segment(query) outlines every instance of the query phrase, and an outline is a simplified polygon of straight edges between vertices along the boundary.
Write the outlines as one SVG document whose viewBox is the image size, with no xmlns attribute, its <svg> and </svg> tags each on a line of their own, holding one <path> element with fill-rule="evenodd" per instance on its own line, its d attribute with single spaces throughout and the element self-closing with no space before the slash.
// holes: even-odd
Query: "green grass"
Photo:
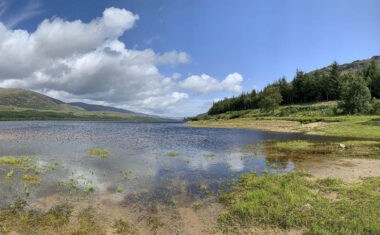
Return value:
<svg viewBox="0 0 380 235">
<path fill-rule="evenodd" d="M 105 159 L 110 157 L 110 153 L 109 149 L 103 148 L 94 148 L 90 150 L 89 149 L 88 154 L 93 156 L 97 156 L 101 159 Z"/>
<path fill-rule="evenodd" d="M 17 165 L 25 163 L 31 160 L 28 158 L 23 158 L 7 157 L 1 157 L 0 160 L 0 164 Z"/>
<path fill-rule="evenodd" d="M 313 181 L 308 178 L 308 174 L 300 172 L 281 175 L 267 174 L 261 177 L 253 173 L 242 176 L 237 184 L 232 188 L 231 192 L 225 194 L 220 197 L 220 201 L 227 207 L 227 211 L 221 214 L 219 218 L 219 224 L 224 231 L 231 232 L 241 227 L 258 226 L 270 226 L 284 229 L 299 228 L 310 234 L 380 234 L 380 177 L 369 178 L 360 183 L 353 185 L 344 185 L 341 180 L 328 179 Z M 329 192 L 335 192 L 338 196 L 336 200 L 332 200 L 324 195 Z"/>
<path fill-rule="evenodd" d="M 318 133 L 322 135 L 380 139 L 380 115 L 335 115 L 333 110 L 336 105 L 293 105 L 281 107 L 273 113 L 267 113 L 263 112 L 258 109 L 253 110 L 235 111 L 225 113 L 216 115 L 207 115 L 190 119 L 188 119 L 196 122 L 190 123 L 190 125 L 202 127 L 241 128 L 254 129 L 259 129 L 268 131 L 289 132 L 309 133 L 310 132 L 314 134 Z M 317 123 L 318 122 L 325 124 L 321 126 L 309 127 L 301 124 Z M 290 121 L 285 125 L 283 121 Z"/>
<path fill-rule="evenodd" d="M 287 141 L 277 142 L 276 145 L 277 147 L 282 148 L 303 148 L 308 147 L 313 144 L 307 141 L 301 140 L 296 140 L 294 141 Z"/>
</svg>

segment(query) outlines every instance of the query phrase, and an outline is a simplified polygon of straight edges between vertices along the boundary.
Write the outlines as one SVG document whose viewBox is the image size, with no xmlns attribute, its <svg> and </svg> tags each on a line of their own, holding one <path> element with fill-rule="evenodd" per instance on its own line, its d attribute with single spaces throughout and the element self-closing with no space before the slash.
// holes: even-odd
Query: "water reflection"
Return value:
<svg viewBox="0 0 380 235">
<path fill-rule="evenodd" d="M 39 198 L 59 193 L 71 195 L 79 194 L 94 189 L 94 194 L 98 196 L 109 193 L 113 195 L 123 194 L 127 203 L 136 200 L 159 200 L 163 202 L 174 195 L 185 192 L 189 198 L 202 197 L 219 189 L 220 185 L 228 183 L 233 174 L 238 175 L 245 172 L 255 171 L 261 174 L 267 169 L 274 172 L 282 172 L 293 171 L 295 167 L 292 160 L 281 158 L 266 158 L 265 146 L 264 141 L 270 139 L 285 139 L 300 138 L 300 135 L 290 134 L 269 133 L 258 131 L 246 130 L 197 128 L 189 127 L 182 124 L 101 122 L 0 122 L 0 156 L 28 157 L 32 160 L 27 167 L 33 168 L 32 173 L 37 174 L 42 178 L 42 184 L 33 187 L 19 179 L 25 173 L 20 166 L 1 165 L 0 171 L 1 175 L 0 192 L 2 198 L 1 202 L 4 206 L 18 196 L 25 197 L 25 188 L 30 187 L 29 201 L 34 201 Z M 95 156 L 89 156 L 87 152 L 93 148 L 106 148 L 110 150 L 111 157 L 104 159 L 100 159 Z M 15 168 L 15 175 L 10 179 L 4 177 L 11 168 Z M 168 156 L 168 152 L 180 153 L 175 156 Z M 277 168 L 271 168 L 271 164 L 276 164 Z M 117 192 L 119 188 L 123 188 L 122 192 Z"/>
</svg>

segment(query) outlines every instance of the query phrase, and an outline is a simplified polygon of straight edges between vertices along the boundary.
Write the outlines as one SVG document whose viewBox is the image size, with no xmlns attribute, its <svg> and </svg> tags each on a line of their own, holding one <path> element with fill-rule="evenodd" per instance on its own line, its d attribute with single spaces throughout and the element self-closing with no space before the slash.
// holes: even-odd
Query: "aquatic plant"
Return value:
<svg viewBox="0 0 380 235">
<path fill-rule="evenodd" d="M 102 159 L 105 159 L 110 157 L 110 154 L 109 149 L 103 148 L 94 148 L 90 150 L 89 149 L 88 154 L 93 156 L 97 156 Z"/>
<path fill-rule="evenodd" d="M 22 164 L 27 162 L 31 160 L 28 158 L 16 158 L 11 156 L 9 157 L 1 157 L 0 160 L 0 164 L 4 164 L 15 165 Z"/>
<path fill-rule="evenodd" d="M 161 222 L 159 218 L 155 216 L 149 216 L 148 221 L 147 219 L 148 224 L 152 226 L 152 230 L 155 231 L 159 228 L 163 226 L 164 224 L 165 223 Z"/>
<path fill-rule="evenodd" d="M 201 184 L 200 189 L 205 191 L 206 189 L 207 191 L 207 186 L 206 185 L 202 185 Z"/>
<path fill-rule="evenodd" d="M 40 177 L 36 175 L 24 175 L 20 177 L 20 179 L 26 181 L 30 182 L 30 184 L 35 185 L 39 185 L 42 181 L 41 177 Z"/>
<path fill-rule="evenodd" d="M 170 157 L 180 156 L 179 155 L 181 154 L 177 152 L 168 152 L 166 155 Z"/>
<path fill-rule="evenodd" d="M 123 192 L 123 187 L 122 186 L 118 186 L 117 191 L 118 192 L 120 193 Z"/>
<path fill-rule="evenodd" d="M 217 156 L 213 153 L 208 153 L 210 154 L 203 154 L 204 157 L 209 158 Z"/>
<path fill-rule="evenodd" d="M 94 190 L 95 189 L 93 185 L 88 186 L 87 189 L 86 187 L 84 191 L 87 193 L 88 192 L 93 192 Z"/>
<path fill-rule="evenodd" d="M 8 173 L 6 177 L 8 178 L 6 179 L 9 179 L 13 177 L 14 173 L 14 168 L 12 168 L 9 173 Z"/>
</svg>

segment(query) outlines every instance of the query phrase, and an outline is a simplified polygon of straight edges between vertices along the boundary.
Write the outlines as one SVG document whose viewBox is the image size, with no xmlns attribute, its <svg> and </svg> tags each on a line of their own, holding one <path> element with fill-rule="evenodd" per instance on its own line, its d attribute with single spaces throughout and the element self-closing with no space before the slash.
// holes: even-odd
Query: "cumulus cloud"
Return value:
<svg viewBox="0 0 380 235">
<path fill-rule="evenodd" d="M 127 10 L 112 7 L 105 9 L 101 17 L 94 19 L 87 24 L 80 20 L 68 21 L 58 18 L 47 19 L 41 22 L 34 32 L 19 29 L 15 30 L 9 28 L 0 22 L 0 87 L 18 87 L 36 90 L 66 101 L 86 101 L 90 103 L 99 103 L 117 106 L 124 106 L 134 110 L 151 113 L 158 113 L 173 109 L 189 97 L 186 93 L 176 91 L 176 85 L 171 78 L 167 78 L 160 73 L 157 66 L 164 64 L 181 64 L 190 62 L 190 57 L 187 53 L 174 51 L 158 54 L 150 49 L 141 50 L 129 49 L 118 38 L 134 26 L 139 16 Z"/>
<path fill-rule="evenodd" d="M 238 73 L 233 73 L 228 75 L 225 79 L 220 82 L 216 79 L 206 74 L 199 75 L 193 75 L 187 78 L 179 84 L 179 87 L 186 90 L 193 90 L 199 93 L 208 93 L 218 91 L 225 91 L 237 93 L 242 93 L 242 88 L 241 84 L 243 80 L 243 76 Z"/>
</svg>

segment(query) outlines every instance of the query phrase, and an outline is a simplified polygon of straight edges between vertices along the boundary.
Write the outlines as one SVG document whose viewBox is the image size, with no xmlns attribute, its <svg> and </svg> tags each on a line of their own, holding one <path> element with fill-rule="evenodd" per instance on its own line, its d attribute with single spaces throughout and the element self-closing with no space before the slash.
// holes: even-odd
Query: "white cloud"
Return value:
<svg viewBox="0 0 380 235">
<path fill-rule="evenodd" d="M 187 53 L 174 51 L 158 54 L 151 49 L 139 50 L 126 48 L 124 43 L 117 39 L 127 30 L 133 27 L 139 16 L 126 10 L 111 7 L 105 10 L 102 16 L 86 23 L 79 20 L 73 21 L 67 21 L 60 18 L 47 19 L 42 22 L 33 33 L 25 30 L 13 30 L 8 28 L 0 21 L 0 87 L 19 87 L 39 91 L 65 101 L 77 101 L 127 107 L 140 112 L 174 114 L 177 107 L 188 98 L 187 94 L 176 90 L 177 86 L 171 79 L 163 76 L 159 71 L 157 65 L 162 64 L 181 64 L 190 62 L 190 57 Z"/>
<path fill-rule="evenodd" d="M 226 91 L 231 92 L 238 93 L 242 92 L 242 88 L 241 84 L 243 80 L 243 76 L 238 73 L 234 73 L 228 75 L 224 80 L 220 82 L 216 79 L 206 74 L 202 74 L 201 76 L 193 75 L 187 78 L 179 84 L 179 87 L 186 90 L 191 90 L 195 91 L 199 93 L 208 93 L 218 91 Z"/>
</svg>

